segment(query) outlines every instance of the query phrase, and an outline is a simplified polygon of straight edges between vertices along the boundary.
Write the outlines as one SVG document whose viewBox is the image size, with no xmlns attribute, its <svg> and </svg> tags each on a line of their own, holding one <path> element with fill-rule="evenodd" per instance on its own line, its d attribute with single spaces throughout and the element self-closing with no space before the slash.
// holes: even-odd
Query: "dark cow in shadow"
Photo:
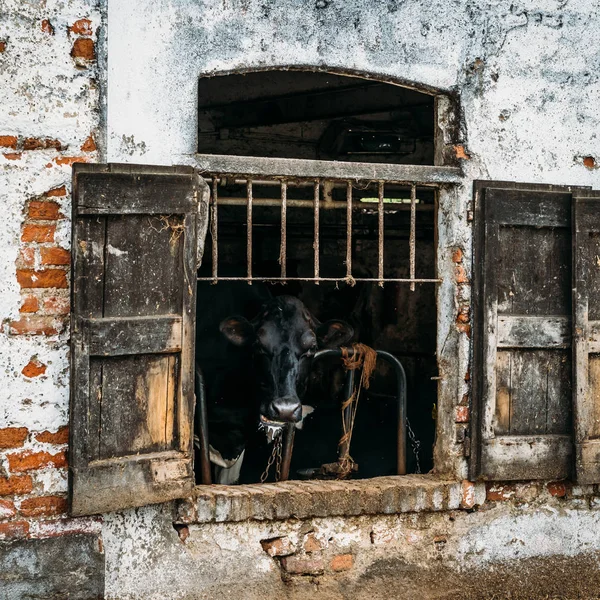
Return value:
<svg viewBox="0 0 600 600">
<path fill-rule="evenodd" d="M 232 282 L 215 286 L 198 287 L 196 365 L 202 372 L 206 386 L 210 455 L 210 459 L 214 466 L 216 483 L 231 484 L 238 481 L 247 442 L 259 426 L 264 428 L 272 439 L 274 431 L 288 423 L 301 423 L 304 411 L 302 403 L 308 386 L 312 355 L 319 349 L 339 347 L 347 343 L 353 336 L 353 328 L 343 321 L 333 319 L 321 324 L 295 296 L 270 297 L 266 286 Z"/>
</svg>

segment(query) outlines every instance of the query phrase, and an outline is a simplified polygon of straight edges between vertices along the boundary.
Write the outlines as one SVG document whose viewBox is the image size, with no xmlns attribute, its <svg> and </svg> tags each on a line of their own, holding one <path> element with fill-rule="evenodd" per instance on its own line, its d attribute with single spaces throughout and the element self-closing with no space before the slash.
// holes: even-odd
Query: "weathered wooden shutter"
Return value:
<svg viewBox="0 0 600 600">
<path fill-rule="evenodd" d="M 161 167 L 77 164 L 74 169 L 73 190 L 73 291 L 71 336 L 72 364 L 70 464 L 71 514 L 76 515 L 91 514 L 164 501 L 184 496 L 193 487 L 192 456 L 192 428 L 194 404 L 193 375 L 196 279 L 198 235 L 206 213 L 206 186 L 190 167 Z"/>
<path fill-rule="evenodd" d="M 571 213 L 572 195 L 568 188 L 482 182 L 475 186 L 474 297 L 473 416 L 471 454 L 471 477 L 501 480 L 566 478 L 572 473 L 571 408 L 572 404 L 571 313 Z"/>
<path fill-rule="evenodd" d="M 600 483 L 600 191 L 579 191 L 574 192 L 573 205 L 573 244 L 574 266 L 573 289 L 574 359 L 575 454 L 576 458 L 576 478 L 581 484 Z"/>
</svg>

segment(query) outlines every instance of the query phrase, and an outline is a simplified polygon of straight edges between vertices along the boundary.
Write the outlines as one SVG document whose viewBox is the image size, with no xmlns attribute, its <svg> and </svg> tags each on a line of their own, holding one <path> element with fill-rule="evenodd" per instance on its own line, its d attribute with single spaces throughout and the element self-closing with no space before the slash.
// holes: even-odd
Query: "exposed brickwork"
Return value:
<svg viewBox="0 0 600 600">
<path fill-rule="evenodd" d="M 264 551 L 269 555 L 273 557 L 279 557 L 291 555 L 295 552 L 295 547 L 288 537 L 280 537 L 276 538 L 261 541 L 261 545 Z"/>
<path fill-rule="evenodd" d="M 49 269 L 33 270 L 21 269 L 17 271 L 17 280 L 22 288 L 67 288 L 68 285 L 66 275 L 66 271 L 61 269 Z"/>
<path fill-rule="evenodd" d="M 69 265 L 71 257 L 69 251 L 62 248 L 56 247 L 49 248 L 41 248 L 40 251 L 41 263 L 44 265 Z"/>
<path fill-rule="evenodd" d="M 469 406 L 460 405 L 455 408 L 455 423 L 465 423 L 469 422 L 470 418 Z"/>
<path fill-rule="evenodd" d="M 353 566 L 353 556 L 350 554 L 344 554 L 333 557 L 330 562 L 330 567 L 332 571 L 337 572 L 346 571 L 350 570 Z"/>
<path fill-rule="evenodd" d="M 0 448 L 15 448 L 23 446 L 24 443 L 29 433 L 27 428 L 23 427 L 10 427 L 8 428 L 0 429 Z"/>
<path fill-rule="evenodd" d="M 19 508 L 19 513 L 24 517 L 54 516 L 67 513 L 67 499 L 59 496 L 44 496 L 42 497 L 29 498 L 22 501 Z"/>
<path fill-rule="evenodd" d="M 68 443 L 69 437 L 69 426 L 63 426 L 55 432 L 45 431 L 35 434 L 35 439 L 39 442 L 53 444 L 64 444 Z"/>
<path fill-rule="evenodd" d="M 91 39 L 82 37 L 75 40 L 71 52 L 71 56 L 75 59 L 78 66 L 82 66 L 87 62 L 95 61 L 95 48 L 94 43 Z"/>
<path fill-rule="evenodd" d="M 551 482 L 547 484 L 547 489 L 549 493 L 553 496 L 558 497 L 565 497 L 567 494 L 567 485 L 563 482 Z"/>
<path fill-rule="evenodd" d="M 60 218 L 60 207 L 56 202 L 50 201 L 32 201 L 29 204 L 29 218 L 36 220 L 56 220 Z"/>
<path fill-rule="evenodd" d="M 69 27 L 69 33 L 79 36 L 91 36 L 93 32 L 91 20 L 86 18 L 82 18 L 73 23 L 73 25 Z"/>
<path fill-rule="evenodd" d="M 43 299 L 43 307 L 44 311 L 48 314 L 63 315 L 67 315 L 70 310 L 70 300 L 68 296 L 63 297 L 61 296 L 49 296 Z"/>
<path fill-rule="evenodd" d="M 300 555 L 285 556 L 281 560 L 281 565 L 284 571 L 292 575 L 318 575 L 323 573 L 325 569 L 325 563 L 322 557 L 312 557 Z"/>
<path fill-rule="evenodd" d="M 55 335 L 62 331 L 65 325 L 64 320 L 59 321 L 54 317 L 46 316 L 26 315 L 17 320 L 10 321 L 9 326 L 9 333 L 12 335 Z"/>
<path fill-rule="evenodd" d="M 33 378 L 42 375 L 46 372 L 47 366 L 35 358 L 32 358 L 29 362 L 22 370 L 23 375 L 29 378 Z"/>
<path fill-rule="evenodd" d="M 19 309 L 21 313 L 34 313 L 38 311 L 40 306 L 39 303 L 39 299 L 35 296 L 29 295 L 24 297 L 21 305 L 20 309 Z"/>
<path fill-rule="evenodd" d="M 0 477 L 0 496 L 7 496 L 27 494 L 31 492 L 33 488 L 33 483 L 30 475 L 16 475 L 18 476 Z"/>
<path fill-rule="evenodd" d="M 29 531 L 29 523 L 25 521 L 11 521 L 13 522 L 0 523 L 0 540 L 6 540 L 17 539 L 21 538 L 26 537 Z"/>
<path fill-rule="evenodd" d="M 81 151 L 86 152 L 92 152 L 96 151 L 97 147 L 94 139 L 92 135 L 90 135 L 81 147 Z"/>
<path fill-rule="evenodd" d="M 11 135 L 0 135 L 0 147 L 7 148 L 16 149 L 17 147 L 18 137 Z"/>
<path fill-rule="evenodd" d="M 49 19 L 43 19 L 41 23 L 41 30 L 45 33 L 49 35 L 54 35 L 54 28 Z"/>
<path fill-rule="evenodd" d="M 21 237 L 21 241 L 26 242 L 36 242 L 40 243 L 47 242 L 54 242 L 54 237 L 56 229 L 56 225 L 46 225 L 28 224 L 23 227 Z"/>
<path fill-rule="evenodd" d="M 8 454 L 7 457 L 10 471 L 14 473 L 26 472 L 51 466 L 52 467 L 61 468 L 67 466 L 66 455 L 64 451 L 53 454 L 43 451 L 39 452 L 27 451 L 18 453 Z"/>
<path fill-rule="evenodd" d="M 12 517 L 16 515 L 16 508 L 14 503 L 12 500 L 8 500 L 0 499 L 0 520 L 4 520 Z"/>
</svg>

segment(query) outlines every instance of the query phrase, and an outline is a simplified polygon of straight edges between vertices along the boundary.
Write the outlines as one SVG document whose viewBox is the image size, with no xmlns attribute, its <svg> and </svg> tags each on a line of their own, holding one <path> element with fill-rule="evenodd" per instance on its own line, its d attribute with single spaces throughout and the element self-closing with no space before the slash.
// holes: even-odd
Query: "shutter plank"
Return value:
<svg viewBox="0 0 600 600">
<path fill-rule="evenodd" d="M 474 311 L 473 403 L 471 477 L 500 480 L 562 478 L 570 475 L 572 444 L 569 437 L 571 388 L 569 374 L 571 344 L 571 303 L 570 190 L 547 186 L 497 184 L 481 182 L 475 188 Z"/>
<path fill-rule="evenodd" d="M 600 193 L 590 191 L 575 193 L 573 208 L 573 250 L 575 267 L 573 276 L 574 368 L 574 387 L 573 402 L 575 414 L 576 474 L 578 482 L 583 484 L 600 483 L 600 477 L 600 399 L 600 350 L 598 341 L 600 306 Z"/>
<path fill-rule="evenodd" d="M 207 207 L 199 208 L 198 202 L 206 202 L 205 183 L 188 167 L 147 167 L 134 165 L 78 165 L 74 170 L 73 236 L 74 260 L 74 313 L 72 317 L 72 382 L 70 459 L 71 515 L 91 514 L 170 500 L 187 495 L 193 486 L 192 457 L 193 380 L 193 346 L 195 322 L 195 274 L 198 252 L 197 232 L 206 226 L 198 223 L 199 215 L 208 213 Z"/>
</svg>

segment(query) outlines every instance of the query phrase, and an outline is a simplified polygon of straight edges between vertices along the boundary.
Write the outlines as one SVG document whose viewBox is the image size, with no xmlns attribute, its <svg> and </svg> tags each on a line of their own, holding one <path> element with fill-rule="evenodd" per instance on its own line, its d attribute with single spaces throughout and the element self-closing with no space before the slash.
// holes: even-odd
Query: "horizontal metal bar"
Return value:
<svg viewBox="0 0 600 600">
<path fill-rule="evenodd" d="M 441 283 L 443 279 L 431 279 L 385 278 L 383 280 L 378 278 L 356 278 L 340 277 L 342 278 L 312 277 L 305 278 L 297 277 L 288 277 L 284 278 L 280 277 L 223 277 L 219 276 L 218 278 L 208 277 L 198 277 L 197 280 L 202 281 L 216 282 L 223 281 L 242 281 L 251 282 L 255 281 L 266 282 L 284 282 L 293 281 L 316 282 L 349 282 L 402 283 Z"/>
<path fill-rule="evenodd" d="M 408 165 L 314 160 L 202 154 L 195 154 L 199 169 L 204 172 L 237 175 L 280 176 L 296 178 L 369 180 L 426 185 L 453 184 L 462 182 L 462 172 L 460 168 L 422 165 Z"/>
<path fill-rule="evenodd" d="M 219 196 L 218 201 L 219 206 L 246 206 L 247 202 L 246 198 L 236 197 L 223 197 Z M 281 207 L 281 199 L 273 198 L 253 198 L 253 205 L 261 207 Z M 301 208 L 314 209 L 314 200 L 307 200 L 287 199 L 287 208 Z M 346 210 L 347 206 L 346 200 L 335 201 L 331 202 L 320 202 L 320 209 L 341 209 Z M 384 211 L 410 211 L 411 207 L 409 203 L 404 204 L 384 203 Z M 361 203 L 358 198 L 352 205 L 353 210 L 368 209 L 376 210 L 376 205 L 372 203 Z M 416 204 L 416 211 L 434 211 L 434 205 L 432 204 Z"/>
</svg>

